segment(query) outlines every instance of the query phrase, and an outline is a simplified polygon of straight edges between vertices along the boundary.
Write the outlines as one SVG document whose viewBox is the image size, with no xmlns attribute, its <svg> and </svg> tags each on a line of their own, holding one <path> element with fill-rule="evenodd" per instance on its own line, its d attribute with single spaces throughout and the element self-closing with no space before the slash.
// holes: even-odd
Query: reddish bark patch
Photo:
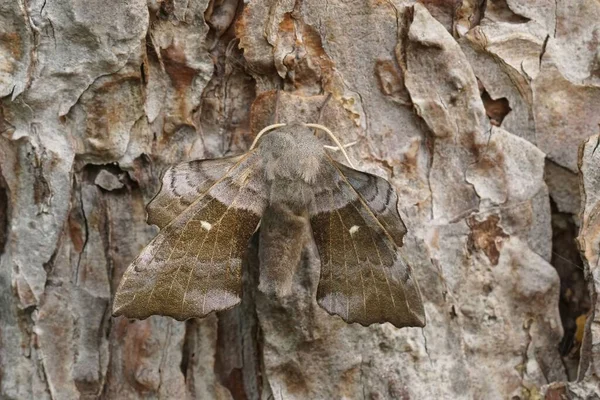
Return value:
<svg viewBox="0 0 600 400">
<path fill-rule="evenodd" d="M 240 39 L 241 44 L 242 37 L 245 36 L 247 30 L 248 20 L 250 17 L 250 7 L 244 7 L 242 12 L 240 16 L 234 23 L 234 28 L 235 36 Z"/>
<path fill-rule="evenodd" d="M 165 68 L 165 70 L 169 76 L 175 88 L 179 90 L 182 90 L 190 87 L 193 80 L 196 74 L 196 70 L 188 66 L 185 55 L 182 50 L 174 45 L 172 45 L 165 49 L 161 49 L 161 55 Z"/>
<path fill-rule="evenodd" d="M 493 265 L 497 265 L 499 260 L 501 244 L 501 240 L 508 237 L 508 236 L 498 224 L 499 222 L 499 216 L 495 215 L 491 215 L 486 219 L 482 221 L 477 221 L 475 217 L 470 217 L 467 221 L 467 223 L 471 229 L 471 232 L 468 239 L 470 247 L 471 247 L 477 251 L 483 251 L 492 264 Z"/>
<path fill-rule="evenodd" d="M 473 167 L 481 173 L 485 173 L 486 175 L 495 174 L 503 180 L 505 180 L 505 176 L 504 168 L 505 158 L 502 150 L 498 148 L 498 146 L 495 141 L 490 140 L 484 143 L 475 143 L 475 134 L 466 134 L 461 136 L 460 141 L 463 146 L 471 151 L 476 161 L 476 165 Z M 503 188 L 507 185 L 503 184 Z"/>
<path fill-rule="evenodd" d="M 34 201 L 36 205 L 48 205 L 52 194 L 50 187 L 44 174 L 41 160 L 37 159 L 37 155 L 35 155 L 36 159 L 34 162 L 34 182 L 33 187 L 34 197 Z"/>
<path fill-rule="evenodd" d="M 287 32 L 290 33 L 294 32 L 295 28 L 294 27 L 294 21 L 292 17 L 291 18 L 291 13 L 285 13 L 283 17 L 283 18 L 279 24 L 279 30 L 283 32 Z"/>
<path fill-rule="evenodd" d="M 512 111 L 508 100 L 504 97 L 496 99 L 492 99 L 490 95 L 486 90 L 482 83 L 478 79 L 478 84 L 480 93 L 485 110 L 491 124 L 496 126 L 500 126 L 505 117 Z"/>
<path fill-rule="evenodd" d="M 394 63 L 390 60 L 377 60 L 375 64 L 375 74 L 377 78 L 380 89 L 385 95 L 390 95 L 397 91 L 399 87 L 403 86 L 402 80 L 399 71 L 395 68 Z"/>
<path fill-rule="evenodd" d="M 568 394 L 564 383 L 554 383 L 548 388 L 545 395 L 544 400 L 562 400 L 570 398 Z"/>
<path fill-rule="evenodd" d="M 292 362 L 288 362 L 277 367 L 276 375 L 280 375 L 284 382 L 287 390 L 290 394 L 298 394 L 305 398 L 309 392 L 305 378 L 299 366 Z"/>
<path fill-rule="evenodd" d="M 313 62 L 318 64 L 320 66 L 322 76 L 333 72 L 334 63 L 325 51 L 322 44 L 321 36 L 315 28 L 307 24 L 303 24 L 303 37 L 306 50 Z"/>
<path fill-rule="evenodd" d="M 153 367 L 145 365 L 148 358 L 158 350 L 159 343 L 153 338 L 151 322 L 149 320 L 130 322 L 127 318 L 119 317 L 116 321 L 116 333 L 118 338 L 122 338 L 123 342 L 123 372 L 126 380 L 139 392 L 152 392 L 157 390 L 160 383 L 152 375 L 146 372 Z"/>
<path fill-rule="evenodd" d="M 273 116 L 275 112 L 277 99 L 277 92 L 273 90 L 274 91 L 267 91 L 259 94 L 252 104 L 250 114 L 250 124 L 252 137 L 258 133 L 261 129 L 270 124 L 274 123 Z"/>
<path fill-rule="evenodd" d="M 320 34 L 315 28 L 301 20 L 293 13 L 286 13 L 279 25 L 279 40 L 284 47 L 286 45 L 294 47 L 294 51 L 286 55 L 282 61 L 288 71 L 287 79 L 291 80 L 295 88 L 299 90 L 303 90 L 309 93 L 320 93 L 322 88 L 326 91 L 332 91 L 331 84 L 334 64 L 324 49 L 322 43 Z"/>
<path fill-rule="evenodd" d="M 410 97 L 404 83 L 402 73 L 395 63 L 391 60 L 378 60 L 375 64 L 375 73 L 380 91 L 385 95 L 395 98 L 397 100 L 407 104 L 411 104 Z"/>
<path fill-rule="evenodd" d="M 187 59 L 181 48 L 172 45 L 165 49 L 161 49 L 161 55 L 166 72 L 170 79 L 175 89 L 178 93 L 177 100 L 179 107 L 179 116 L 185 121 L 192 121 L 188 113 L 189 108 L 186 99 L 186 91 L 190 89 L 193 81 L 197 73 L 195 69 L 187 65 Z"/>
<path fill-rule="evenodd" d="M 85 240 L 84 239 L 84 235 L 82 225 L 77 217 L 73 213 L 69 216 L 68 223 L 69 235 L 75 251 L 80 254 L 83 250 Z"/>
<path fill-rule="evenodd" d="M 138 112 L 132 104 L 140 105 L 143 103 L 140 83 L 141 79 L 141 71 L 128 74 L 119 75 L 95 85 L 93 96 L 87 97 L 81 103 L 86 113 L 84 142 L 88 156 L 104 157 L 107 155 L 120 156 L 120 151 L 116 144 L 118 140 L 116 133 L 118 129 L 122 129 L 123 124 L 133 122 L 138 116 Z"/>
<path fill-rule="evenodd" d="M 244 386 L 244 376 L 242 368 L 236 368 L 231 370 L 228 376 L 223 380 L 223 384 L 230 392 L 234 400 L 247 400 L 248 398 Z"/>
<path fill-rule="evenodd" d="M 337 390 L 340 398 L 352 398 L 356 393 L 353 391 L 356 387 L 357 383 L 360 379 L 361 374 L 361 370 L 360 365 L 356 365 L 344 371 L 343 371 L 337 384 Z"/>
<path fill-rule="evenodd" d="M 17 267 L 17 273 L 13 275 L 14 277 L 16 290 L 20 303 L 20 305 L 23 309 L 37 304 L 37 300 L 30 285 L 23 275 L 19 273 L 18 265 Z M 58 334 L 57 337 L 61 337 Z"/>
<path fill-rule="evenodd" d="M 490 120 L 491 124 L 496 126 L 500 126 L 503 120 L 510 111 L 512 110 L 507 99 L 503 97 L 495 100 L 490 97 L 488 93 L 484 91 L 481 96 L 486 112 L 486 114 Z"/>
<path fill-rule="evenodd" d="M 16 32 L 11 32 L 9 33 L 0 33 L 0 47 L 4 47 L 8 50 L 15 60 L 20 60 L 23 56 L 21 36 Z"/>
</svg>

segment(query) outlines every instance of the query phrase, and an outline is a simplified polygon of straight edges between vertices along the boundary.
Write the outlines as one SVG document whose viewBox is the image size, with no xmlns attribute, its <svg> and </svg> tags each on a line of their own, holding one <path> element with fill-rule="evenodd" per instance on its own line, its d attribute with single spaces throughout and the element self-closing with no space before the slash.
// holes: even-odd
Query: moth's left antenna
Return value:
<svg viewBox="0 0 600 400">
<path fill-rule="evenodd" d="M 268 126 L 264 128 L 258 133 L 253 142 L 249 150 L 251 150 L 255 147 L 262 135 L 263 135 L 269 131 L 278 128 L 288 125 L 284 123 L 278 123 L 276 124 L 268 125 Z"/>
</svg>

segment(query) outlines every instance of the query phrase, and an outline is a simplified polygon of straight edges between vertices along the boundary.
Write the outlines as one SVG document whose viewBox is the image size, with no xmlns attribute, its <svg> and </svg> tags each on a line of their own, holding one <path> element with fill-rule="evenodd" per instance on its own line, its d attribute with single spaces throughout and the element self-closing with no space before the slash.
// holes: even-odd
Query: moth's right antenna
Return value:
<svg viewBox="0 0 600 400">
<path fill-rule="evenodd" d="M 350 166 L 350 167 L 355 168 L 350 159 L 347 153 L 344 148 L 344 147 L 334 134 L 326 127 L 322 125 L 318 124 L 306 123 L 308 124 L 304 124 L 305 126 L 313 128 L 320 129 L 326 132 L 334 142 L 343 154 L 347 161 Z"/>
<path fill-rule="evenodd" d="M 336 146 L 327 145 L 323 145 L 324 148 L 334 151 L 339 151 L 339 148 Z M 353 146 L 357 144 L 359 142 L 357 141 L 353 141 L 343 145 L 343 146 L 345 149 Z"/>
<path fill-rule="evenodd" d="M 257 135 L 254 140 L 249 150 L 251 150 L 255 147 L 262 135 L 263 135 L 269 131 L 278 128 L 288 125 L 284 123 L 277 123 L 275 124 L 269 125 L 261 130 Z"/>
</svg>

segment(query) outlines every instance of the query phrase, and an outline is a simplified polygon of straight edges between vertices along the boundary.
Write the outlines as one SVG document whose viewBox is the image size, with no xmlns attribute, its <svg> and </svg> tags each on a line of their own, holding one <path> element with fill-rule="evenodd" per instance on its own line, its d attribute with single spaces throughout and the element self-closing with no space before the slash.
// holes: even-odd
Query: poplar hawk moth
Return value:
<svg viewBox="0 0 600 400">
<path fill-rule="evenodd" d="M 163 176 L 161 189 L 147 207 L 148 223 L 157 225 L 161 230 L 126 270 L 114 298 L 113 315 L 143 319 L 153 315 L 169 316 L 179 320 L 205 316 L 211 312 L 229 309 L 241 301 L 242 279 L 242 261 L 247 249 L 249 240 L 258 228 L 261 220 L 277 221 L 282 210 L 307 221 L 310 225 L 321 263 L 320 278 L 317 291 L 317 303 L 329 313 L 337 315 L 347 322 L 357 322 L 363 325 L 388 322 L 397 327 L 425 326 L 425 313 L 418 285 L 409 266 L 399 252 L 406 229 L 397 210 L 397 195 L 387 180 L 349 167 L 334 160 L 307 126 L 300 124 L 290 124 L 278 128 L 262 138 L 256 147 L 241 155 L 216 159 L 197 160 L 178 164 L 168 169 Z M 274 246 L 278 243 L 259 241 L 259 248 Z M 291 240 L 275 235 L 273 240 Z"/>
</svg>

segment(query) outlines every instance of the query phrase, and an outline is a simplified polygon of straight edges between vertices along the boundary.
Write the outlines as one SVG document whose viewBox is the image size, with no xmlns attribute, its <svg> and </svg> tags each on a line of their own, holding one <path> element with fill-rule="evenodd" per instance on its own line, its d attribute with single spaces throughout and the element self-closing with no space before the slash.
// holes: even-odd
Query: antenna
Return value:
<svg viewBox="0 0 600 400">
<path fill-rule="evenodd" d="M 266 133 L 277 128 L 283 127 L 287 125 L 288 124 L 282 123 L 278 123 L 276 124 L 268 125 L 268 126 L 264 128 L 258 133 L 253 142 L 249 150 L 252 150 L 256 145 L 261 137 L 262 136 Z"/>
<path fill-rule="evenodd" d="M 308 124 L 303 124 L 307 127 L 318 129 L 325 131 L 337 146 L 344 156 L 348 163 L 350 167 L 355 168 L 343 146 L 334 134 L 326 127 L 322 125 L 318 124 L 306 123 Z M 255 148 L 260 138 L 266 133 L 272 130 L 282 127 L 286 126 L 288 124 L 282 123 L 275 124 L 269 125 L 261 130 L 257 135 L 254 140 L 249 150 L 251 150 Z M 329 148 L 331 146 L 326 146 Z"/>
</svg>

